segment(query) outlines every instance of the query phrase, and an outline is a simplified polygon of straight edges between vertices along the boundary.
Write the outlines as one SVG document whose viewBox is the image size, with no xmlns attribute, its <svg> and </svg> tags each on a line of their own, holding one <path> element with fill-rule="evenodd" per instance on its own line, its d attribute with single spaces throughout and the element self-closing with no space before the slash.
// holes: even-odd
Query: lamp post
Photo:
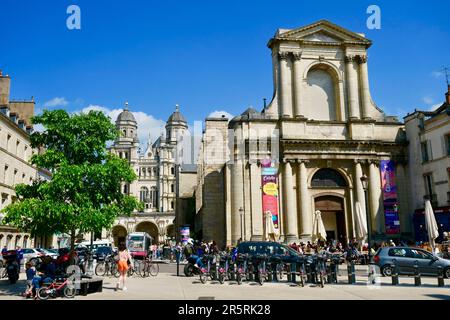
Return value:
<svg viewBox="0 0 450 320">
<path fill-rule="evenodd" d="M 244 235 L 243 224 L 244 226 L 243 222 L 244 210 L 241 206 L 239 209 L 240 218 L 241 226 L 241 241 L 244 241 Z"/>
<path fill-rule="evenodd" d="M 368 188 L 369 180 L 367 176 L 363 175 L 360 179 L 364 190 L 365 200 L 365 207 L 367 224 L 368 242 L 368 249 L 369 265 L 372 261 L 371 246 L 371 227 L 369 210 L 368 199 Z"/>
</svg>

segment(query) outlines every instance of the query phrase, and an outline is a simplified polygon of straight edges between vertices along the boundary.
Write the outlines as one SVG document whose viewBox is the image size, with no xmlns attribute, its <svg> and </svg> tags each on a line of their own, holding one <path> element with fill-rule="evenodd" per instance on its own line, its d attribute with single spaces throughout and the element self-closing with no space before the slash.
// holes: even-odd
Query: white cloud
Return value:
<svg viewBox="0 0 450 320">
<path fill-rule="evenodd" d="M 48 101 L 43 104 L 43 107 L 51 108 L 52 107 L 65 107 L 70 103 L 63 97 L 56 97 Z"/>
<path fill-rule="evenodd" d="M 444 72 L 440 71 L 433 71 L 431 74 L 433 77 L 437 79 L 442 77 L 444 76 Z"/>
<path fill-rule="evenodd" d="M 438 103 L 440 104 L 436 104 L 431 106 L 430 107 L 429 111 L 434 111 L 443 105 L 441 104 L 443 103 Z"/>
<path fill-rule="evenodd" d="M 153 143 L 157 138 L 158 138 L 165 129 L 164 129 L 166 122 L 160 119 L 157 119 L 150 115 L 143 112 L 132 112 L 137 122 L 138 128 L 138 137 L 141 145 L 143 146 L 148 140 L 149 132 Z M 118 116 L 124 109 L 110 109 L 102 106 L 96 105 L 90 105 L 82 110 L 82 112 L 88 112 L 92 110 L 101 111 L 105 114 L 110 117 L 114 124 Z"/>
<path fill-rule="evenodd" d="M 430 105 L 434 103 L 434 101 L 432 97 L 428 96 L 424 97 L 423 96 L 422 100 L 424 103 Z"/>
<path fill-rule="evenodd" d="M 208 117 L 215 118 L 222 118 L 223 115 L 230 120 L 234 117 L 233 115 L 225 111 L 221 110 L 217 110 L 212 112 L 208 115 Z"/>
</svg>

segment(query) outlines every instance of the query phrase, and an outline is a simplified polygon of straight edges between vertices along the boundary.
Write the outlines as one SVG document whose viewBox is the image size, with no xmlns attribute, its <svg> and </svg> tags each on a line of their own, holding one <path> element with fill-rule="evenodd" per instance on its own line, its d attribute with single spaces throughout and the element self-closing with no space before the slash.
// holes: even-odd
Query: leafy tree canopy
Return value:
<svg viewBox="0 0 450 320">
<path fill-rule="evenodd" d="M 41 124 L 46 130 L 42 132 L 36 132 L 31 135 L 31 146 L 44 151 L 32 156 L 31 163 L 35 166 L 48 169 L 52 174 L 51 181 L 37 180 L 31 185 L 17 185 L 16 192 L 19 200 L 5 208 L 6 217 L 2 221 L 34 235 L 51 235 L 57 233 L 70 233 L 73 246 L 76 232 L 100 231 L 104 228 L 110 228 L 118 215 L 128 215 L 141 206 L 135 197 L 122 194 L 121 189 L 122 183 L 130 183 L 136 179 L 136 175 L 125 159 L 121 159 L 107 151 L 106 146 L 107 141 L 116 139 L 119 134 L 108 117 L 99 111 L 77 114 L 70 114 L 63 110 L 46 111 L 41 115 L 33 117 L 33 124 Z"/>
</svg>

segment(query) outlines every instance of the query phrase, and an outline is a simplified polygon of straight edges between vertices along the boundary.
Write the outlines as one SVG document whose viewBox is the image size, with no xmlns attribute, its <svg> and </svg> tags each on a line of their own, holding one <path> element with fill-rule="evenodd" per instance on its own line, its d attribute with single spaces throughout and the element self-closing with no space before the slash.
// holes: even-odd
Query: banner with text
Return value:
<svg viewBox="0 0 450 320">
<path fill-rule="evenodd" d="M 268 160 L 266 161 L 261 161 L 262 173 L 262 209 L 264 213 L 271 212 L 272 216 L 274 227 L 278 229 L 279 227 L 278 196 L 278 170 L 272 161 Z"/>
<path fill-rule="evenodd" d="M 398 201 L 396 180 L 395 173 L 395 161 L 384 160 L 386 161 L 381 161 L 380 165 L 382 185 L 383 195 L 383 200 L 385 216 L 385 220 L 386 234 L 391 235 L 396 234 L 400 234 L 400 221 L 398 211 Z"/>
</svg>

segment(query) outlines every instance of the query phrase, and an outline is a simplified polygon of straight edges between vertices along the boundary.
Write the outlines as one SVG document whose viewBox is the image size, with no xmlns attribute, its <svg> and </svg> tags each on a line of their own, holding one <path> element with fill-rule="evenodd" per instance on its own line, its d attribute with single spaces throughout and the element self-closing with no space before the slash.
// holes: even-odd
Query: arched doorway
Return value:
<svg viewBox="0 0 450 320">
<path fill-rule="evenodd" d="M 347 243 L 346 225 L 345 220 L 344 199 L 336 196 L 323 196 L 315 198 L 315 210 L 319 210 L 322 214 L 322 217 L 327 235 L 327 241 L 337 240 L 343 244 Z"/>
<path fill-rule="evenodd" d="M 118 247 L 120 243 L 124 242 L 126 241 L 127 231 L 125 227 L 120 225 L 117 225 L 113 227 L 112 231 L 112 235 L 114 243 L 114 246 Z"/>
<path fill-rule="evenodd" d="M 175 237 L 175 229 L 173 224 L 172 224 L 168 226 L 166 230 L 168 231 L 166 231 L 166 235 L 169 239 L 170 238 L 174 239 Z"/>
<path fill-rule="evenodd" d="M 149 234 L 152 238 L 153 243 L 158 243 L 159 241 L 159 231 L 157 226 L 153 223 L 149 221 L 145 221 L 140 223 L 136 226 L 135 232 L 145 232 Z"/>
</svg>

